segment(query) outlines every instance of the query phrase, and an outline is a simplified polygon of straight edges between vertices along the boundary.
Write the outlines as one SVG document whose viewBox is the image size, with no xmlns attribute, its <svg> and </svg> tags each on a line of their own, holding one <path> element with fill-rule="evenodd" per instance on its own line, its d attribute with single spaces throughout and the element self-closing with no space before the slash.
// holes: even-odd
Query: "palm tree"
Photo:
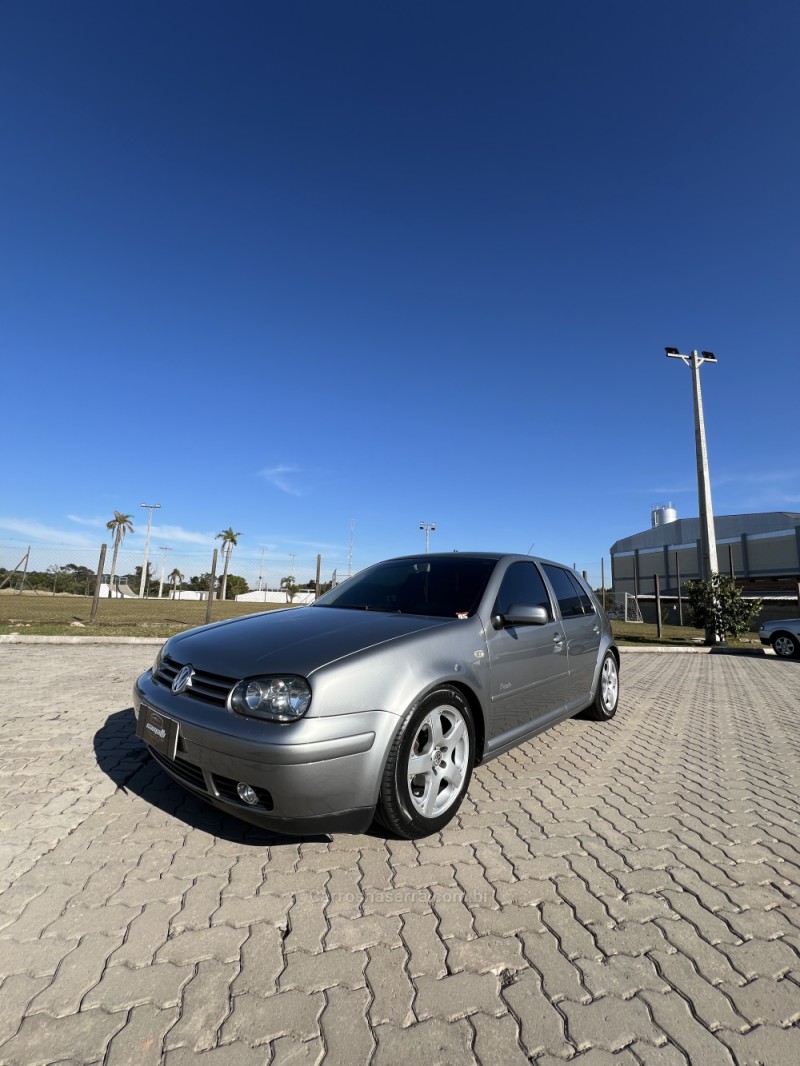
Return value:
<svg viewBox="0 0 800 1066">
<path fill-rule="evenodd" d="M 230 555 L 233 549 L 238 543 L 238 538 L 243 535 L 241 532 L 234 532 L 231 526 L 229 528 L 217 534 L 215 539 L 222 539 L 222 551 L 224 558 L 224 570 L 218 598 L 225 600 Z"/>
<path fill-rule="evenodd" d="M 173 598 L 174 598 L 179 589 L 179 588 L 183 581 L 184 576 L 177 567 L 169 575 L 169 580 L 173 588 Z"/>
<path fill-rule="evenodd" d="M 119 547 L 124 539 L 126 532 L 134 533 L 134 528 L 132 522 L 132 515 L 122 513 L 115 511 L 113 519 L 106 523 L 106 528 L 114 533 L 114 543 L 112 561 L 109 585 L 109 596 L 113 596 L 113 586 Z"/>
<path fill-rule="evenodd" d="M 288 603 L 291 603 L 297 591 L 297 587 L 295 583 L 295 578 L 293 575 L 289 575 L 282 578 L 280 584 L 281 589 L 285 591 Z"/>
</svg>

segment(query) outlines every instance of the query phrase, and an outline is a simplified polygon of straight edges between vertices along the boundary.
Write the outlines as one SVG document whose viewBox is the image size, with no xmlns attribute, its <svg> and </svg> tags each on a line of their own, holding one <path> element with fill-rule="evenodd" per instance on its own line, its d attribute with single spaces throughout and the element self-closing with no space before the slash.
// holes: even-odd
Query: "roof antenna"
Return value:
<svg viewBox="0 0 800 1066">
<path fill-rule="evenodd" d="M 535 540 L 534 542 L 532 542 L 528 550 L 525 554 L 530 555 L 532 549 L 535 544 Z"/>
</svg>

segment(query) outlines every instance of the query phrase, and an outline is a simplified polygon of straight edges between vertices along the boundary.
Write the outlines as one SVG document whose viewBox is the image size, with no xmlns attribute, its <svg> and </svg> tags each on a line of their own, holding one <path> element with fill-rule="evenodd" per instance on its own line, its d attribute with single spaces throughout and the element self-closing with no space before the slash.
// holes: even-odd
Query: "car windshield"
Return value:
<svg viewBox="0 0 800 1066">
<path fill-rule="evenodd" d="M 466 556 L 455 553 L 451 556 L 423 556 L 379 563 L 327 593 L 317 601 L 316 606 L 446 617 L 470 617 L 477 608 L 491 573 L 496 565 L 496 559 Z"/>
</svg>

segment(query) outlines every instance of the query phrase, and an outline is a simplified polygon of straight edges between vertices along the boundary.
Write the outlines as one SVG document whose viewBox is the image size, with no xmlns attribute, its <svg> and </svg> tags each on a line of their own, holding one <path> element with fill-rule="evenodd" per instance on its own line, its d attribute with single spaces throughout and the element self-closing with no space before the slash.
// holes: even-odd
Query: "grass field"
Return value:
<svg viewBox="0 0 800 1066">
<path fill-rule="evenodd" d="M 0 595 L 0 634 L 17 633 L 35 635 L 109 636 L 167 636 L 206 623 L 207 603 L 193 600 L 121 599 L 100 599 L 95 623 L 90 623 L 92 598 L 63 595 L 12 595 Z M 245 603 L 227 600 L 212 602 L 212 622 L 280 608 L 282 604 Z"/>
<path fill-rule="evenodd" d="M 167 637 L 173 634 L 205 623 L 207 604 L 201 601 L 116 599 L 100 599 L 95 624 L 89 623 L 92 602 L 91 598 L 62 595 L 0 595 L 0 634 L 16 633 L 35 635 L 108 636 L 136 636 Z M 688 627 L 664 626 L 662 639 L 658 640 L 656 624 L 634 624 L 615 620 L 612 624 L 615 636 L 621 645 L 661 644 L 666 645 L 703 644 L 704 631 Z M 246 603 L 228 600 L 212 602 L 212 621 L 242 616 L 280 608 L 285 605 Z M 761 647 L 757 634 L 752 632 L 740 640 L 728 642 L 730 647 Z"/>
<path fill-rule="evenodd" d="M 662 627 L 663 635 L 659 640 L 656 623 L 629 623 L 613 619 L 612 626 L 615 638 L 621 646 L 656 644 L 660 645 L 677 646 L 690 644 L 699 645 L 704 644 L 705 634 L 703 630 L 694 628 L 666 625 Z M 757 632 L 750 632 L 737 639 L 728 638 L 727 647 L 746 649 L 755 647 L 760 648 L 761 644 Z"/>
</svg>

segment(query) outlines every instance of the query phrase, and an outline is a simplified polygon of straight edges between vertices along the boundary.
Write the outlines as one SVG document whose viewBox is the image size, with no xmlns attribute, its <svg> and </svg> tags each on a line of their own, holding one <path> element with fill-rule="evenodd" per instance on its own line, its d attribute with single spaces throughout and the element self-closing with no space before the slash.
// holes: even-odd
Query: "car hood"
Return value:
<svg viewBox="0 0 800 1066">
<path fill-rule="evenodd" d="M 197 669 L 229 677 L 242 678 L 257 674 L 284 673 L 308 676 L 323 666 L 348 655 L 415 633 L 454 623 L 452 619 L 319 607 L 303 607 L 284 611 L 273 611 L 216 624 L 173 637 L 169 643 L 169 655 L 182 664 L 190 663 Z"/>
</svg>

